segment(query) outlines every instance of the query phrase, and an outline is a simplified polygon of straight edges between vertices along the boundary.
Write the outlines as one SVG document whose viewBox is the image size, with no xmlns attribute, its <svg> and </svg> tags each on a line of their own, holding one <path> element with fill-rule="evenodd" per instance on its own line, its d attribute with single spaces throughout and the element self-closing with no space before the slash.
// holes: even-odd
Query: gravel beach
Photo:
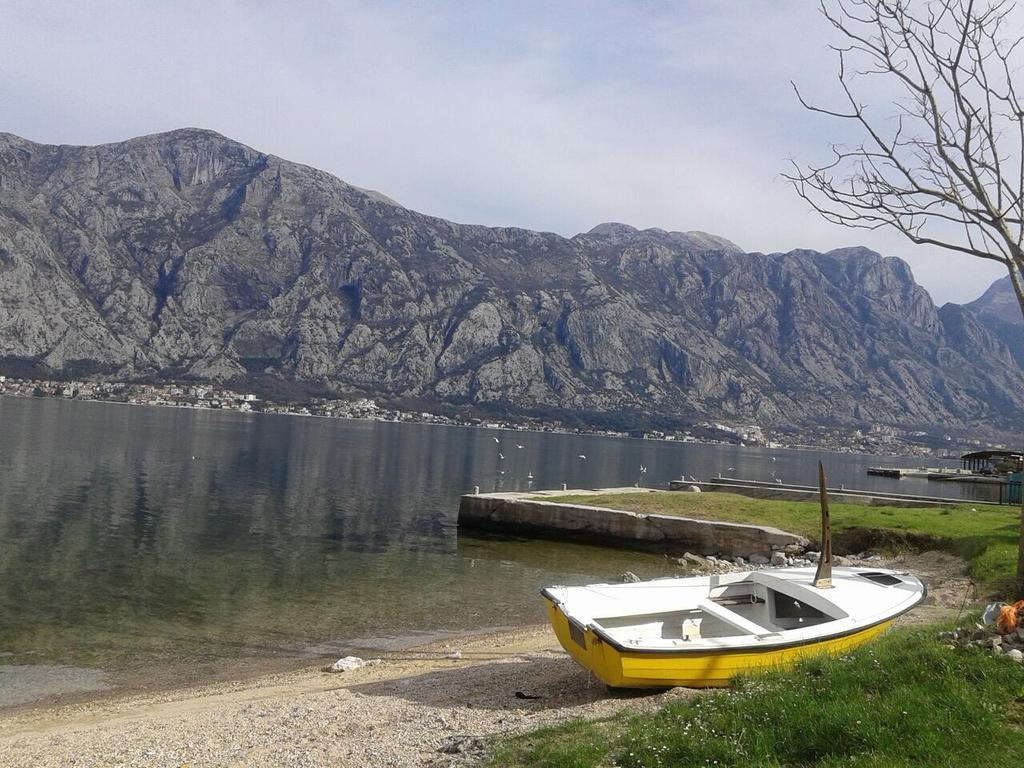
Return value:
<svg viewBox="0 0 1024 768">
<path fill-rule="evenodd" d="M 154 694 L 104 698 L 81 704 L 0 711 L 0 765 L 11 768 L 147 766 L 166 768 L 222 766 L 471 766 L 482 758 L 484 741 L 491 736 L 522 732 L 570 719 L 606 717 L 623 710 L 637 711 L 656 708 L 669 699 L 700 694 L 683 689 L 643 694 L 613 694 L 566 656 L 547 627 L 535 627 L 435 644 L 387 655 L 378 662 L 336 675 L 314 668 L 243 681 L 196 686 Z M 929 585 L 929 601 L 905 619 L 914 623 L 940 620 L 975 600 L 959 559 L 940 553 L 926 553 L 873 563 L 907 568 L 923 577 Z"/>
<path fill-rule="evenodd" d="M 350 672 L 332 675 L 318 668 L 242 682 L 220 684 L 49 709 L 25 711 L 0 719 L 0 765 L 32 767 L 55 766 L 168 766 L 439 766 L 472 764 L 481 756 L 482 740 L 492 735 L 519 732 L 572 718 L 607 716 L 624 709 L 654 708 L 668 695 L 689 695 L 683 692 L 614 697 L 563 654 L 548 627 L 538 627 L 463 640 L 457 646 L 462 658 L 447 658 L 455 647 L 435 646 L 395 655 Z"/>
</svg>

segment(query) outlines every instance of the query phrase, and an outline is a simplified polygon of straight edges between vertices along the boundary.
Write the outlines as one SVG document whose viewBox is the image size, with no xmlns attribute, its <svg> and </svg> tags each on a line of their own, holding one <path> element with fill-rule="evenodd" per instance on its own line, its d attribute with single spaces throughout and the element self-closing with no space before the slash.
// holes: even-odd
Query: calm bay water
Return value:
<svg viewBox="0 0 1024 768">
<path fill-rule="evenodd" d="M 305 658 L 359 648 L 381 649 L 436 635 L 543 621 L 541 586 L 617 578 L 627 568 L 645 577 L 669 572 L 660 556 L 541 541 L 497 541 L 457 535 L 458 495 L 473 490 L 516 490 L 644 484 L 656 488 L 684 474 L 705 478 L 721 474 L 814 484 L 818 453 L 577 436 L 127 406 L 37 399 L 0 398 L 0 665 L 64 664 L 107 670 L 116 685 L 149 669 L 205 671 L 244 659 Z M 855 487 L 935 493 L 925 481 L 868 478 L 864 469 L 878 457 L 828 455 L 830 482 Z M 947 483 L 938 489 L 951 496 L 959 487 Z M 915 467 L 920 459 L 885 461 Z"/>
</svg>

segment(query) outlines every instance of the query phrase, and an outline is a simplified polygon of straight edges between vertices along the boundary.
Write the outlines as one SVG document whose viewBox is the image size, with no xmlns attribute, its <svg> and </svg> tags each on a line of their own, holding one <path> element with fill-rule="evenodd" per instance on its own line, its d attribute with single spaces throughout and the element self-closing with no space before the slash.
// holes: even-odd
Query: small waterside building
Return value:
<svg viewBox="0 0 1024 768">
<path fill-rule="evenodd" d="M 1004 450 L 982 450 L 961 455 L 961 468 L 981 474 L 1006 474 L 1010 472 L 1021 472 L 1024 461 L 1023 453 Z"/>
</svg>

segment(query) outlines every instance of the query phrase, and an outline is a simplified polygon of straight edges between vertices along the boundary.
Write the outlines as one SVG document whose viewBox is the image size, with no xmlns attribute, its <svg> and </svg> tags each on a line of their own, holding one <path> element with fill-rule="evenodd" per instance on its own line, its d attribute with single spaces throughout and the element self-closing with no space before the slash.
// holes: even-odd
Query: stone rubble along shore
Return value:
<svg viewBox="0 0 1024 768">
<path fill-rule="evenodd" d="M 1017 663 L 1024 663 L 1024 627 L 1019 627 L 1010 633 L 1001 634 L 995 626 L 963 628 L 945 632 L 939 634 L 939 639 L 947 642 L 950 649 L 957 648 L 979 648 L 997 656 L 1004 656 Z"/>
<path fill-rule="evenodd" d="M 806 550 L 797 546 L 790 546 L 783 549 L 774 549 L 769 557 L 754 553 L 745 558 L 741 556 L 727 557 L 713 554 L 699 555 L 687 552 L 680 558 L 672 559 L 679 565 L 706 572 L 726 573 L 768 567 L 805 567 L 816 564 L 820 558 L 820 551 Z M 836 565 L 846 565 L 853 564 L 853 559 L 840 556 L 833 556 Z M 865 560 L 874 556 L 863 552 L 857 559 Z"/>
<path fill-rule="evenodd" d="M 774 550 L 770 558 L 757 554 L 752 554 L 746 558 L 740 556 L 729 558 L 712 554 L 698 555 L 687 552 L 681 558 L 668 558 L 677 565 L 700 574 L 726 573 L 784 567 L 809 567 L 817 564 L 820 558 L 820 552 L 813 550 L 804 551 L 795 547 L 791 547 L 786 550 Z M 863 566 L 874 565 L 882 568 L 880 555 L 863 552 L 852 556 L 833 556 L 834 566 Z M 643 580 L 632 572 L 627 570 L 621 577 L 622 582 L 638 582 Z M 892 567 L 893 563 L 888 563 L 885 567 Z"/>
</svg>

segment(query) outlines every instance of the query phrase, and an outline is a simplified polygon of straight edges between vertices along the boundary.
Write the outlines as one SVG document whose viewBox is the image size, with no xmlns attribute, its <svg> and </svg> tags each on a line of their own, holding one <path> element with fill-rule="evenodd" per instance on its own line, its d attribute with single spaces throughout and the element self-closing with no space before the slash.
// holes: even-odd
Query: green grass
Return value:
<svg viewBox="0 0 1024 768">
<path fill-rule="evenodd" d="M 578 721 L 501 742 L 493 747 L 492 768 L 580 768 L 594 766 L 653 768 L 661 766 L 804 766 L 878 768 L 893 766 L 970 766 L 1016 764 L 1024 734 L 1024 670 L 1019 664 L 975 650 L 949 650 L 936 641 L 934 629 L 895 632 L 845 657 L 810 659 L 787 671 L 741 678 L 732 690 L 694 696 L 669 704 L 656 713 L 590 723 Z"/>
<path fill-rule="evenodd" d="M 884 545 L 938 548 L 962 556 L 969 564 L 971 576 L 984 589 L 996 594 L 1008 595 L 1012 589 L 1020 528 L 1020 509 L 1016 507 L 980 505 L 972 513 L 970 504 L 954 508 L 898 508 L 832 503 L 830 509 L 835 551 L 856 551 L 865 547 Z M 820 539 L 820 508 L 818 503 L 764 500 L 726 493 L 696 493 L 666 492 L 537 497 L 545 501 L 592 505 L 652 514 L 671 514 L 696 518 L 766 525 L 805 535 L 815 541 Z"/>
</svg>

